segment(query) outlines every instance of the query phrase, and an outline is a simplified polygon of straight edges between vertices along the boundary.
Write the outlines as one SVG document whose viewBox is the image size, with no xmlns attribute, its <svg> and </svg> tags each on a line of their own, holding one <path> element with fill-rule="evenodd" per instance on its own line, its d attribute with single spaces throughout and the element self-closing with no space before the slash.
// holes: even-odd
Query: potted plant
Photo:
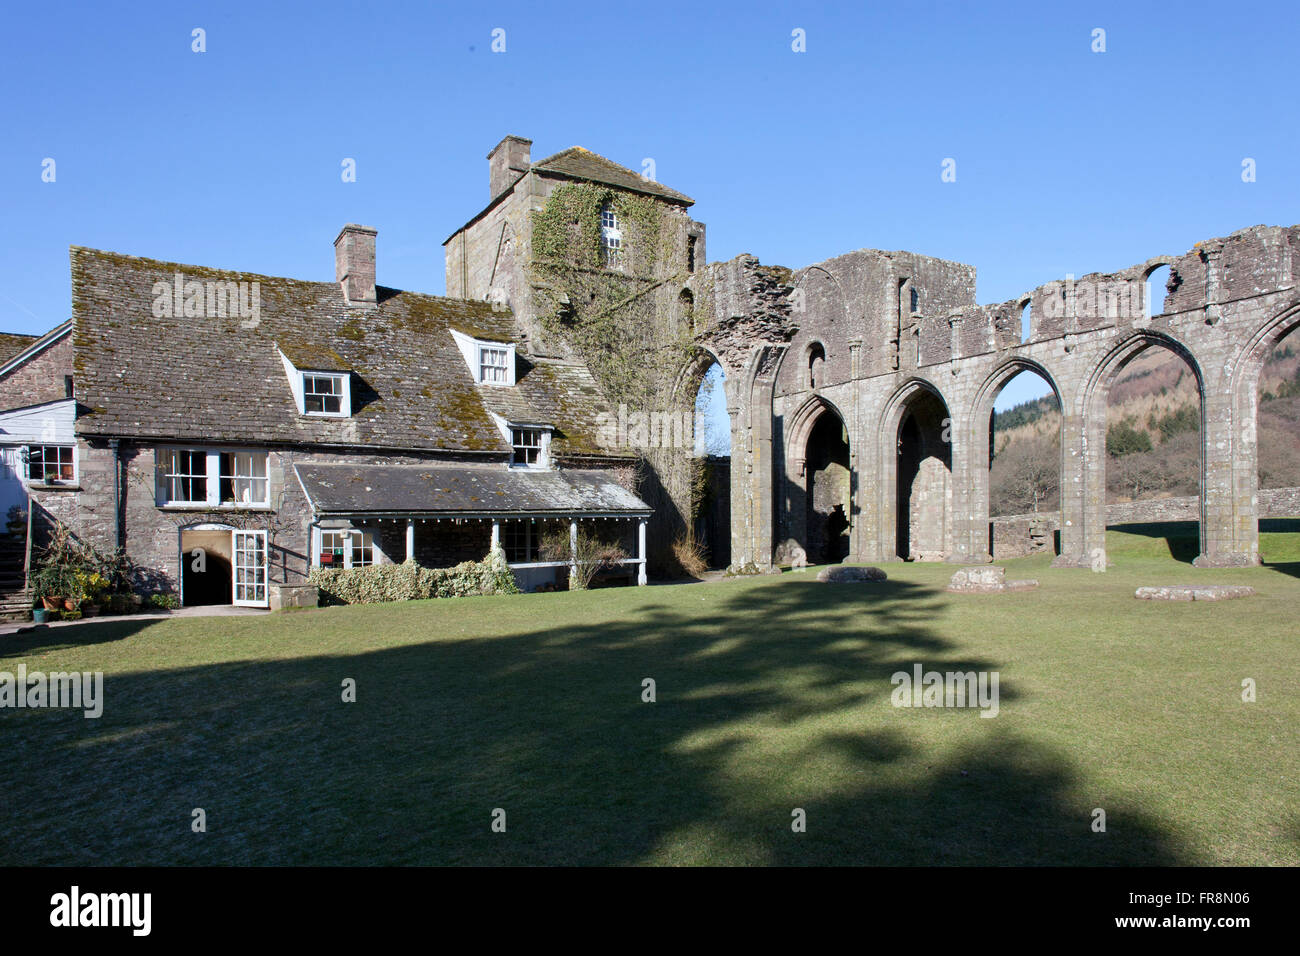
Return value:
<svg viewBox="0 0 1300 956">
<path fill-rule="evenodd" d="M 32 586 L 36 597 L 40 598 L 46 611 L 55 611 L 63 608 L 70 586 L 69 576 L 65 568 L 59 565 L 47 565 L 36 570 L 31 576 Z"/>
<path fill-rule="evenodd" d="M 74 577 L 77 590 L 81 596 L 80 606 L 84 617 L 92 617 L 98 615 L 101 611 L 107 595 L 108 580 L 97 571 L 83 569 L 75 572 Z"/>
<path fill-rule="evenodd" d="M 64 602 L 64 610 L 68 612 L 80 612 L 82 603 L 86 598 L 84 583 L 84 572 L 69 569 L 65 572 L 67 583 Z"/>
</svg>

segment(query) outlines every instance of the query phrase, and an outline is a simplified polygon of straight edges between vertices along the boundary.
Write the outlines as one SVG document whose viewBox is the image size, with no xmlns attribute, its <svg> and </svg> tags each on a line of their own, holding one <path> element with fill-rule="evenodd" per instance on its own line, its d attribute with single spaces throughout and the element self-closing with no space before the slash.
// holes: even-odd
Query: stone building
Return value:
<svg viewBox="0 0 1300 956">
<path fill-rule="evenodd" d="M 178 264 L 76 247 L 71 252 L 73 299 L 71 371 L 76 406 L 67 428 L 27 438 L 24 485 L 35 509 L 106 554 L 120 547 L 143 572 L 142 584 L 177 593 L 185 603 L 275 604 L 316 565 L 353 567 L 411 558 L 438 568 L 485 557 L 494 544 L 501 546 L 522 587 L 533 589 L 562 582 L 569 560 L 541 550 L 545 531 L 584 529 L 623 546 L 629 575 L 645 583 L 645 523 L 652 510 L 635 495 L 636 456 L 603 444 L 598 418 L 607 408 L 584 366 L 521 352 L 510 312 L 486 302 L 431 296 L 376 286 L 376 230 L 348 224 L 335 241 L 336 282 L 310 282 Z M 42 397 L 0 384 L 0 428 L 21 420 L 29 409 L 17 402 Z"/>
<path fill-rule="evenodd" d="M 716 539 L 718 515 L 729 524 L 731 566 L 758 570 L 793 561 L 990 560 L 989 479 L 991 412 L 998 391 L 1019 371 L 1034 370 L 1051 385 L 1063 410 L 1058 564 L 1104 570 L 1106 395 L 1121 368 L 1146 348 L 1167 347 L 1193 368 L 1201 403 L 1200 565 L 1244 565 L 1259 561 L 1254 424 L 1256 383 L 1268 351 L 1300 321 L 1300 227 L 1255 227 L 1113 273 L 1054 280 L 1004 304 L 977 305 L 974 267 L 906 252 L 859 250 L 799 269 L 763 265 L 749 254 L 710 264 L 690 197 L 578 146 L 534 163 L 528 140 L 508 135 L 489 154 L 487 204 L 445 240 L 446 298 L 376 286 L 376 230 L 349 224 L 335 240 L 336 282 L 308 282 L 72 248 L 73 320 L 38 340 L 0 340 L 10 355 L 0 375 L 0 434 L 10 435 L 11 482 L 40 509 L 105 551 L 119 546 L 163 588 L 193 600 L 264 604 L 314 566 L 414 559 L 438 566 L 483 556 L 497 540 L 526 588 L 551 584 L 566 562 L 540 559 L 537 529 L 581 523 L 619 533 L 635 573 L 672 568 L 673 546 L 692 530 Z M 723 482 L 726 507 L 701 516 L 691 415 L 702 375 L 715 361 L 724 371 L 732 457 L 702 484 Z M 1151 315 L 1147 279 L 1161 265 L 1171 272 L 1163 313 Z M 212 554 L 220 574 L 190 581 L 186 555 Z"/>
</svg>

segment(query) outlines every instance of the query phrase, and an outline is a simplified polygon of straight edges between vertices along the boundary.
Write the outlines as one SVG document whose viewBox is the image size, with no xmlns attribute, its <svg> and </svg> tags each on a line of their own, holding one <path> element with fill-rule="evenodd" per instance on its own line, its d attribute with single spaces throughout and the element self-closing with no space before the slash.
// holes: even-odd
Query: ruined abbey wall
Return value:
<svg viewBox="0 0 1300 956">
<path fill-rule="evenodd" d="M 997 393 L 1015 374 L 1030 368 L 1052 384 L 1063 411 L 1059 566 L 1105 568 L 1105 443 L 1107 390 L 1125 364 L 1148 347 L 1167 347 L 1188 362 L 1198 381 L 1202 429 L 1202 493 L 1198 501 L 1201 567 L 1258 564 L 1256 394 L 1262 364 L 1277 341 L 1300 322 L 1300 227 L 1256 227 L 1200 243 L 1182 257 L 1158 256 L 1117 272 L 1049 282 L 1010 302 L 975 305 L 972 267 L 905 253 L 859 250 L 795 272 L 761 266 L 750 256 L 710 266 L 711 318 L 698 340 L 725 368 L 733 442 L 733 563 L 767 564 L 786 538 L 810 537 L 799 511 L 808 491 L 808 443 L 822 415 L 834 414 L 849 436 L 850 560 L 874 561 L 911 556 L 898 547 L 919 517 L 925 557 L 966 563 L 991 560 L 988 507 L 990 416 Z M 921 492 L 943 484 L 927 465 L 917 501 L 906 486 L 900 494 L 900 444 L 910 428 L 923 428 L 925 441 L 947 444 L 948 489 L 933 498 Z M 1163 314 L 1147 315 L 1148 276 L 1162 264 L 1171 267 Z M 1022 342 L 1022 310 L 1028 306 L 1030 331 Z M 942 547 L 928 546 L 938 526 Z M 946 412 L 936 423 L 934 402 Z"/>
</svg>

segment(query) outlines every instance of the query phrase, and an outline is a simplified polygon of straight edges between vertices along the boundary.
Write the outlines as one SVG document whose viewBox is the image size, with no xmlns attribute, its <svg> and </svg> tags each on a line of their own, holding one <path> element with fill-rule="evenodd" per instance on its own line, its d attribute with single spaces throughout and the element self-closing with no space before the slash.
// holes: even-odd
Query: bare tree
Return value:
<svg viewBox="0 0 1300 956">
<path fill-rule="evenodd" d="M 1057 435 L 1032 435 L 1008 441 L 995 456 L 990 475 L 991 499 L 993 510 L 1000 514 L 1037 512 L 1056 495 L 1059 487 L 1059 441 Z"/>
</svg>

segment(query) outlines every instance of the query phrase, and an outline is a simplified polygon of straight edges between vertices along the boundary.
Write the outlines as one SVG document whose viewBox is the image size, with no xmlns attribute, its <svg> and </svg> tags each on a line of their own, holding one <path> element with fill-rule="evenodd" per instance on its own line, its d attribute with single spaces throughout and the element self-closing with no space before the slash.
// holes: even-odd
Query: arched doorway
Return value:
<svg viewBox="0 0 1300 956">
<path fill-rule="evenodd" d="M 851 474 L 849 441 L 846 427 L 838 413 L 824 404 L 809 428 L 803 450 L 804 474 L 806 480 L 805 509 L 805 549 L 811 563 L 833 563 L 843 561 L 850 554 Z"/>
<path fill-rule="evenodd" d="M 951 469 L 951 423 L 945 402 L 931 390 L 921 388 L 906 401 L 897 433 L 895 518 L 896 522 L 896 555 L 906 560 L 927 561 L 944 561 L 951 552 L 952 504 Z"/>
<path fill-rule="evenodd" d="M 979 561 L 1044 552 L 1059 554 L 1061 531 L 1062 420 L 1061 399 L 1052 375 L 1044 366 L 1019 356 L 994 369 L 977 390 L 969 429 L 966 435 L 973 464 L 968 502 L 971 509 L 971 554 Z"/>
<path fill-rule="evenodd" d="M 1060 401 L 1051 383 L 1035 368 L 1021 368 L 998 389 L 989 419 L 988 515 L 992 518 L 1011 516 L 1030 516 L 1002 523 L 1005 535 L 991 534 L 994 559 L 1044 552 L 1055 556 L 1059 550 L 1061 446 L 1062 419 Z"/>
<path fill-rule="evenodd" d="M 1144 331 L 1119 342 L 1092 370 L 1085 385 L 1083 435 L 1085 449 L 1081 553 L 1073 556 L 1099 572 L 1107 567 L 1106 530 L 1109 523 L 1127 525 L 1129 530 L 1165 537 L 1173 556 L 1191 561 L 1206 553 L 1205 430 L 1204 420 L 1205 390 L 1200 368 L 1188 347 L 1165 332 Z M 1163 520 L 1157 523 L 1141 519 L 1149 510 L 1134 503 L 1151 498 L 1176 498 L 1160 508 Z"/>
<path fill-rule="evenodd" d="M 726 376 L 722 367 L 715 359 L 701 376 L 695 399 L 691 505 L 694 542 L 699 554 L 709 569 L 726 568 L 730 562 L 730 423 L 726 399 Z"/>
<path fill-rule="evenodd" d="M 232 567 L 232 528 L 224 525 L 206 524 L 180 530 L 181 586 L 182 603 L 186 606 L 228 605 L 232 603 L 233 584 Z"/>
</svg>

